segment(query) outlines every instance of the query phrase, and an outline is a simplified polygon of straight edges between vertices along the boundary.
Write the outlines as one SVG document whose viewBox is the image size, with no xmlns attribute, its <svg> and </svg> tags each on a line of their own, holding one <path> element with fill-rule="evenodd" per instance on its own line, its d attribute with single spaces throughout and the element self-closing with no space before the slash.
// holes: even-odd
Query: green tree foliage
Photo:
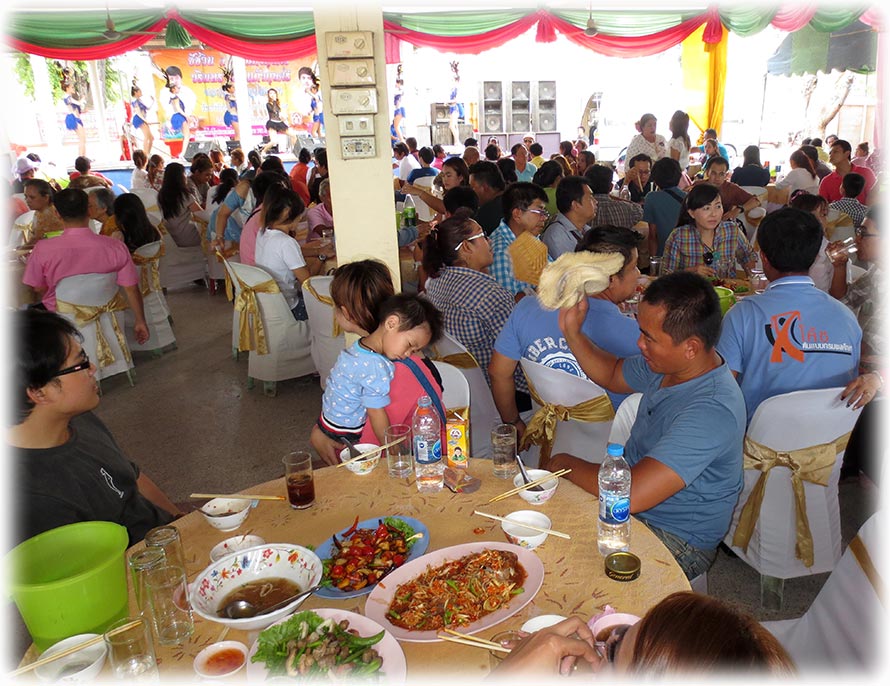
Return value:
<svg viewBox="0 0 890 686">
<path fill-rule="evenodd" d="M 121 74 L 114 66 L 111 60 L 101 60 L 98 64 L 98 71 L 103 81 L 103 89 L 106 102 L 113 103 L 121 100 L 120 80 Z M 15 71 L 17 79 L 24 88 L 25 95 L 34 99 L 35 95 L 34 75 L 29 56 L 24 53 L 17 53 L 15 59 Z M 87 63 L 83 61 L 73 61 L 63 65 L 73 69 L 75 77 L 75 90 L 81 98 L 90 100 L 91 88 L 88 77 Z M 64 94 L 61 88 L 61 69 L 63 64 L 56 59 L 48 62 L 50 83 L 52 90 L 53 101 L 57 103 L 63 99 Z"/>
</svg>

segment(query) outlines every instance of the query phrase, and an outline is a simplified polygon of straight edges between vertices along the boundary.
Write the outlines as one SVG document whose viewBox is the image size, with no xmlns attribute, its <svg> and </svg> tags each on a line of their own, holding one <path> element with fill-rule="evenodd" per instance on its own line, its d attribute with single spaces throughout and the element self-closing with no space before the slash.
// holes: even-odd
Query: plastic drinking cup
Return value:
<svg viewBox="0 0 890 686">
<path fill-rule="evenodd" d="M 287 491 L 290 504 L 293 509 L 307 509 L 313 505 L 315 498 L 315 490 L 311 454 L 304 452 L 293 452 L 282 458 L 285 466 L 285 478 Z"/>
<path fill-rule="evenodd" d="M 410 476 L 413 471 L 412 452 L 412 445 L 411 441 L 412 433 L 410 426 L 403 424 L 395 424 L 385 430 L 385 444 L 398 440 L 399 442 L 387 448 L 386 453 L 388 472 L 389 476 L 395 478 L 404 478 Z"/>
<path fill-rule="evenodd" d="M 661 275 L 662 263 L 662 256 L 650 256 L 649 261 L 649 276 L 657 277 Z"/>
<path fill-rule="evenodd" d="M 494 425 L 491 432 L 492 458 L 494 475 L 499 478 L 506 479 L 512 479 L 518 472 L 518 465 L 515 458 L 517 451 L 517 438 L 516 427 L 511 424 L 499 424 Z"/>
<path fill-rule="evenodd" d="M 518 631 L 509 630 L 500 632 L 491 637 L 491 641 L 501 645 L 506 648 L 510 648 L 524 638 L 523 634 Z M 497 668 L 501 662 L 509 653 L 493 650 L 489 650 L 490 668 L 493 670 Z"/>
</svg>

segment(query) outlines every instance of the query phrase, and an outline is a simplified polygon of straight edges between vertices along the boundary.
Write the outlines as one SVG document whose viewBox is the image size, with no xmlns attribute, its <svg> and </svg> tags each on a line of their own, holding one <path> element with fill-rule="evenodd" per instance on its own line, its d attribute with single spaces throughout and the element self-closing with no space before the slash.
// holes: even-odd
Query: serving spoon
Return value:
<svg viewBox="0 0 890 686">
<path fill-rule="evenodd" d="M 529 477 L 523 462 L 519 455 L 517 453 L 515 457 L 518 463 L 521 475 L 524 483 L 528 484 L 532 481 Z M 546 490 L 540 485 L 535 485 L 526 490 L 535 491 L 541 491 Z"/>
<path fill-rule="evenodd" d="M 268 607 L 260 610 L 250 602 L 245 600 L 236 600 L 231 602 L 224 608 L 223 613 L 228 619 L 236 619 L 247 618 L 267 614 L 275 611 L 299 599 L 312 593 L 321 588 L 321 583 Z"/>
</svg>

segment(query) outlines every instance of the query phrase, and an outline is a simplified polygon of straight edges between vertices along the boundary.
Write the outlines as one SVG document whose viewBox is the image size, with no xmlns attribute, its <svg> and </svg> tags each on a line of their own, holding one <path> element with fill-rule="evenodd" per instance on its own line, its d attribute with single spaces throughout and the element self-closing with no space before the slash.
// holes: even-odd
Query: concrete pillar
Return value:
<svg viewBox="0 0 890 686">
<path fill-rule="evenodd" d="M 392 273 L 396 290 L 400 290 L 400 273 L 395 218 L 393 181 L 389 127 L 390 123 L 386 82 L 382 8 L 377 4 L 356 3 L 348 12 L 339 3 L 319 4 L 314 8 L 314 16 L 325 119 L 326 140 L 330 174 L 333 211 L 336 230 L 337 259 L 339 264 L 366 258 L 376 258 L 386 263 Z M 332 113 L 332 90 L 328 77 L 328 63 L 325 34 L 332 31 L 373 31 L 374 59 L 378 107 L 374 120 L 376 157 L 371 158 L 343 159 L 337 116 Z"/>
</svg>

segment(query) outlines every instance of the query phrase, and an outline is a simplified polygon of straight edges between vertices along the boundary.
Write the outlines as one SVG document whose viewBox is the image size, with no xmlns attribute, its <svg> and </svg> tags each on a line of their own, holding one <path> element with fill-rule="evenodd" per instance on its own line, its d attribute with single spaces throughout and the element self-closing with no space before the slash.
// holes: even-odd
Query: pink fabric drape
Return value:
<svg viewBox="0 0 890 686">
<path fill-rule="evenodd" d="M 407 29 L 384 19 L 384 31 L 392 33 L 402 40 L 414 45 L 437 48 L 443 51 L 456 53 L 473 54 L 503 45 L 508 41 L 521 35 L 531 28 L 538 19 L 537 13 L 529 15 L 518 21 L 495 30 L 480 34 L 464 36 L 439 36 Z"/>
<path fill-rule="evenodd" d="M 816 12 L 816 6 L 785 6 L 777 11 L 771 22 L 772 26 L 781 30 L 791 32 L 796 31 L 802 28 L 811 21 Z"/>
</svg>

